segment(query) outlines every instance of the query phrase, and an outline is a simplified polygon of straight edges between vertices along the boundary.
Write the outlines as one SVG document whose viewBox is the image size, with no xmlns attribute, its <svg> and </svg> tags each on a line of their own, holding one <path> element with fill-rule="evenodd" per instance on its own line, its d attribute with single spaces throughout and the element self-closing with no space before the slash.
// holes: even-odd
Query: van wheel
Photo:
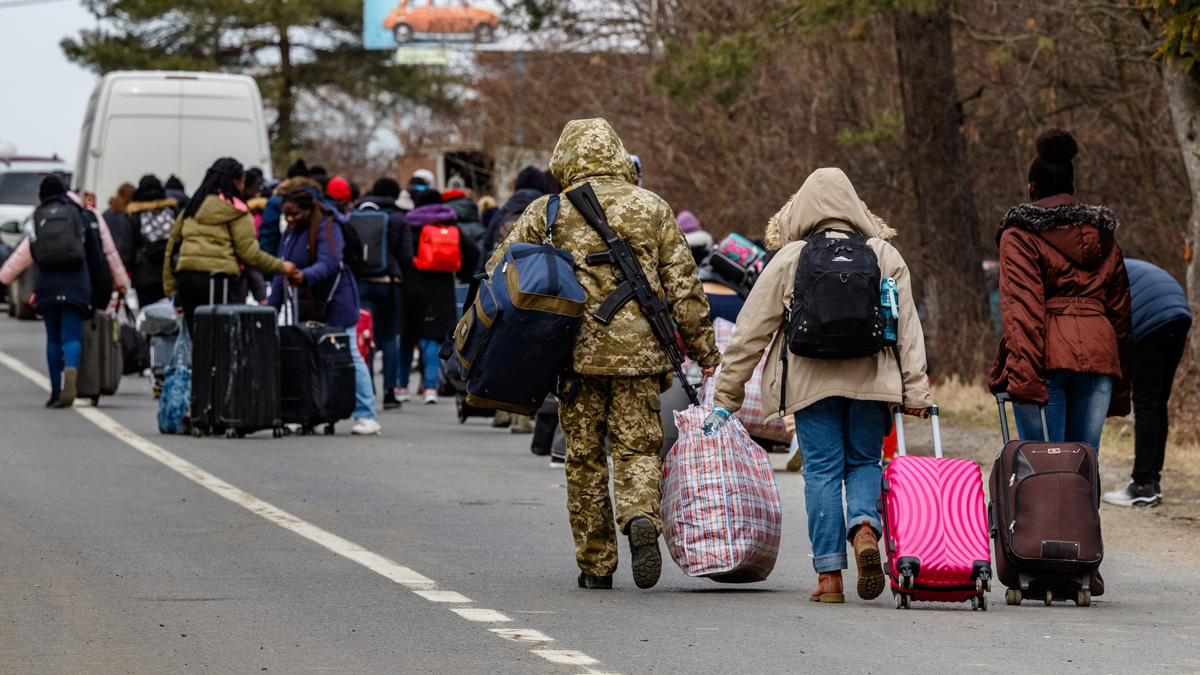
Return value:
<svg viewBox="0 0 1200 675">
<path fill-rule="evenodd" d="M 489 23 L 479 23 L 474 30 L 474 40 L 478 43 L 491 43 L 495 36 L 494 29 Z"/>
<path fill-rule="evenodd" d="M 394 38 L 398 44 L 404 44 L 412 41 L 414 34 L 412 27 L 405 23 L 399 23 L 393 29 Z"/>
</svg>

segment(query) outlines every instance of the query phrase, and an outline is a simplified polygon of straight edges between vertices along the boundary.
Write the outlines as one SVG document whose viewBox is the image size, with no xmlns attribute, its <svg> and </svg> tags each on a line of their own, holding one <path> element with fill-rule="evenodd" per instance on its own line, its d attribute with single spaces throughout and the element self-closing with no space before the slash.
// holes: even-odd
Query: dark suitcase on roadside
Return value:
<svg viewBox="0 0 1200 675">
<path fill-rule="evenodd" d="M 1099 514 L 1100 484 L 1096 451 L 1085 443 L 1010 440 L 1004 404 L 1011 399 L 1005 394 L 998 394 L 997 399 L 1005 444 L 995 461 L 989 480 L 991 536 L 995 539 L 997 577 L 1007 588 L 1006 603 L 1015 605 L 1026 599 L 1040 600 L 1049 606 L 1053 600 L 1073 600 L 1077 605 L 1086 606 L 1091 602 L 1090 582 L 1104 555 Z M 1042 414 L 1043 433 L 1047 429 L 1044 408 Z"/>
<path fill-rule="evenodd" d="M 194 317 L 191 417 L 193 435 L 224 433 L 228 437 L 240 437 L 259 430 L 272 429 L 276 437 L 281 436 L 279 343 L 276 310 L 269 307 L 224 304 L 199 306 Z"/>
<path fill-rule="evenodd" d="M 82 345 L 77 382 L 77 398 L 91 399 L 93 405 L 97 405 L 101 395 L 115 395 L 122 377 L 124 368 L 122 351 L 119 338 L 119 326 L 114 316 L 105 311 L 95 311 L 91 320 L 83 321 Z"/>
<path fill-rule="evenodd" d="M 325 434 L 334 434 L 334 423 L 352 416 L 356 405 L 355 390 L 355 372 L 351 350 L 355 348 L 344 329 L 328 327 L 315 321 L 301 325 L 283 326 L 279 328 L 281 349 L 280 354 L 282 369 L 282 417 L 284 423 L 301 425 L 302 433 L 311 433 L 316 425 L 325 424 Z"/>
</svg>

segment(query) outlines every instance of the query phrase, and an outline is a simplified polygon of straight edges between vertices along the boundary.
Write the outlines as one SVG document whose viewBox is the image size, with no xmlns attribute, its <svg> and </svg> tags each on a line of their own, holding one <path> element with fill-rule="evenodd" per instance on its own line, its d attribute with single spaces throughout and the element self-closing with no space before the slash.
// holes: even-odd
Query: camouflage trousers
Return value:
<svg viewBox="0 0 1200 675">
<path fill-rule="evenodd" d="M 617 567 L 617 537 L 609 491 L 609 474 L 604 445 L 607 437 L 613 464 L 613 483 L 616 507 L 616 524 L 623 533 L 629 522 L 640 516 L 647 516 L 661 534 L 659 514 L 662 468 L 658 452 L 663 442 L 659 397 L 663 376 L 629 377 L 583 375 L 580 392 L 572 405 L 560 405 L 560 420 L 567 444 L 566 468 L 569 516 L 575 541 L 577 564 L 584 573 L 592 575 L 611 575 Z"/>
</svg>

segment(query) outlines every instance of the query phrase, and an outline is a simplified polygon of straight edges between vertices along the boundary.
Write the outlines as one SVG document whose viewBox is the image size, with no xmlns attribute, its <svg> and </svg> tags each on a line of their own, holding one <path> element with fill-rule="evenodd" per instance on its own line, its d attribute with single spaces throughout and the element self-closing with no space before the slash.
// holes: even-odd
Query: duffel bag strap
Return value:
<svg viewBox="0 0 1200 675">
<path fill-rule="evenodd" d="M 547 204 L 545 245 L 552 245 L 552 227 L 557 217 L 560 203 L 560 195 L 556 194 L 550 196 Z"/>
</svg>

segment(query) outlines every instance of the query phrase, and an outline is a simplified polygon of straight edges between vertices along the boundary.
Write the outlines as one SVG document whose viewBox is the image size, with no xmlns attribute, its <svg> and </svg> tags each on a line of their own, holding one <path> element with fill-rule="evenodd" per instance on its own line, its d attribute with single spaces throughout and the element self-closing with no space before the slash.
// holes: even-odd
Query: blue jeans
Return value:
<svg viewBox="0 0 1200 675">
<path fill-rule="evenodd" d="M 802 458 L 808 526 L 815 570 L 820 573 L 847 569 L 847 529 L 861 525 L 865 519 L 878 536 L 882 530 L 880 517 L 876 506 L 882 479 L 882 447 L 888 420 L 887 404 L 876 401 L 858 401 L 843 397 L 828 397 L 794 413 Z M 845 499 L 849 518 L 843 518 L 843 482 L 845 486 Z"/>
<path fill-rule="evenodd" d="M 65 367 L 78 368 L 82 349 L 82 329 L 84 318 L 83 314 L 73 307 L 60 305 L 48 307 L 42 310 L 44 324 L 47 335 L 46 353 L 52 393 L 57 395 L 61 390 L 62 371 Z"/>
<path fill-rule="evenodd" d="M 1101 434 L 1112 394 L 1113 380 L 1111 376 L 1082 373 L 1064 370 L 1056 370 L 1049 373 L 1046 382 L 1048 401 L 1046 408 L 1050 442 L 1079 442 L 1086 443 L 1098 451 L 1100 446 Z M 1043 441 L 1043 436 L 1038 405 L 1017 405 L 1014 414 L 1020 440 Z"/>
<path fill-rule="evenodd" d="M 382 354 L 383 362 L 382 366 L 383 388 L 384 392 L 394 390 L 397 386 L 397 376 L 400 353 L 400 345 L 397 330 L 397 319 L 401 304 L 399 284 L 361 281 L 358 284 L 361 307 L 372 312 L 372 326 L 374 333 L 374 341 Z M 373 351 L 367 365 L 370 372 L 373 368 L 374 360 Z"/>
<path fill-rule="evenodd" d="M 357 326 L 350 326 L 345 329 L 348 335 L 355 369 L 356 379 L 355 383 L 356 405 L 353 415 L 353 419 L 377 419 L 375 408 L 374 384 L 373 379 L 357 347 L 356 338 Z"/>
<path fill-rule="evenodd" d="M 411 377 L 413 348 L 419 343 L 421 356 L 424 367 L 424 389 L 436 389 L 440 364 L 439 352 L 441 344 L 436 340 L 423 339 L 417 340 L 403 336 L 400 340 L 400 351 L 399 378 L 400 386 L 407 387 Z"/>
</svg>

